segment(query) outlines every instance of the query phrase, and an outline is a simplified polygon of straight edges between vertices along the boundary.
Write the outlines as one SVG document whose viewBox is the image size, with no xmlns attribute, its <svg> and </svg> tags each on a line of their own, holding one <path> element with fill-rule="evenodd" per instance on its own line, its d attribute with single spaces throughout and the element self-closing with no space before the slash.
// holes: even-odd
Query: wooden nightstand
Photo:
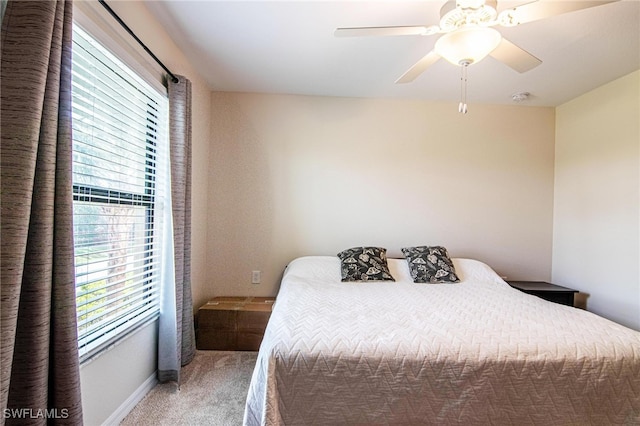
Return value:
<svg viewBox="0 0 640 426">
<path fill-rule="evenodd" d="M 257 351 L 261 343 L 267 323 L 269 319 L 275 298 L 271 297 L 215 297 L 198 309 L 198 323 L 196 341 L 197 348 L 201 350 L 236 350 Z"/>
<path fill-rule="evenodd" d="M 579 291 L 545 282 L 535 281 L 506 281 L 510 286 L 526 293 L 534 295 L 546 300 L 557 303 L 570 306 L 574 306 L 574 295 Z"/>
</svg>

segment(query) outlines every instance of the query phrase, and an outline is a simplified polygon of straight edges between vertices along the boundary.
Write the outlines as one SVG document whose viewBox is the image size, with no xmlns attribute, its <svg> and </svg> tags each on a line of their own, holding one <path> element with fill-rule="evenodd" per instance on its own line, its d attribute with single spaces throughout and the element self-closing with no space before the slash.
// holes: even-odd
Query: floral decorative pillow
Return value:
<svg viewBox="0 0 640 426">
<path fill-rule="evenodd" d="M 401 249 L 407 260 L 412 278 L 415 283 L 456 283 L 460 281 L 457 275 L 452 261 L 446 249 L 441 246 L 421 246 Z"/>
<path fill-rule="evenodd" d="M 377 247 L 355 247 L 343 251 L 337 254 L 341 261 L 341 276 L 343 282 L 364 281 L 395 281 L 390 272 L 387 264 L 386 249 Z"/>
</svg>

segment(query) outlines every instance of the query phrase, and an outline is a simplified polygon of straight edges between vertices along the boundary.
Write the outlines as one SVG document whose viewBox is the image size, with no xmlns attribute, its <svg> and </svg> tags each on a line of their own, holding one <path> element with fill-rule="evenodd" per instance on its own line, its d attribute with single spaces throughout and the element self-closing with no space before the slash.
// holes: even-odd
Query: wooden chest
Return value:
<svg viewBox="0 0 640 426">
<path fill-rule="evenodd" d="M 275 298 L 263 297 L 215 297 L 198 309 L 198 321 L 196 341 L 197 348 L 201 350 L 236 350 L 257 351 L 262 340 Z"/>
</svg>

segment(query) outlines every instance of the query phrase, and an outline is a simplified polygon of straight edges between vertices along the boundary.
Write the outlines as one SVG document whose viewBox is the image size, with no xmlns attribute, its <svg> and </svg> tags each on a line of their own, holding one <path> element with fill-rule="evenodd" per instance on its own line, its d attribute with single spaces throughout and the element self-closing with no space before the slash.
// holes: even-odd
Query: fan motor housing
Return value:
<svg viewBox="0 0 640 426">
<path fill-rule="evenodd" d="M 462 26 L 472 24 L 480 25 L 485 24 L 489 24 L 495 20 L 497 16 L 497 0 L 487 0 L 483 1 L 473 0 L 448 0 L 442 7 L 440 11 L 440 28 L 444 31 L 452 31 Z"/>
</svg>

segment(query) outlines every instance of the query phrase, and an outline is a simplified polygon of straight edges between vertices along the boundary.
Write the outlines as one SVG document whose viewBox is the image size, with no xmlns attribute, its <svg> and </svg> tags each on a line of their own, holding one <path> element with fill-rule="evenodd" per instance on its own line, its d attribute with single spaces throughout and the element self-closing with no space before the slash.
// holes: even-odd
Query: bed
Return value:
<svg viewBox="0 0 640 426">
<path fill-rule="evenodd" d="M 580 309 L 549 302 L 511 288 L 487 265 L 476 260 L 452 258 L 460 282 L 455 284 L 414 284 L 406 259 L 388 259 L 388 267 L 395 281 L 341 283 L 340 259 L 332 256 L 310 256 L 296 259 L 288 265 L 260 348 L 245 407 L 244 425 L 373 424 L 546 424 L 640 424 L 640 333 Z"/>
</svg>

